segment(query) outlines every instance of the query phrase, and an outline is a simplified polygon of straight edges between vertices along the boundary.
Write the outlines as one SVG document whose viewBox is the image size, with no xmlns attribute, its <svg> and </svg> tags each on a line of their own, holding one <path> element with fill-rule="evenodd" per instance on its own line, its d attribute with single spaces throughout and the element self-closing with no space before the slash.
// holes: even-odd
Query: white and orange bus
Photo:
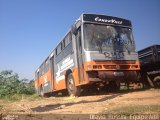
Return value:
<svg viewBox="0 0 160 120">
<path fill-rule="evenodd" d="M 121 82 L 133 82 L 137 80 L 140 68 L 137 51 L 136 53 L 135 48 L 135 44 L 132 32 L 132 26 L 130 21 L 125 19 L 116 17 L 103 15 L 93 14 L 82 14 L 78 20 L 74 24 L 61 41 L 35 72 L 35 87 L 39 95 L 43 95 L 57 91 L 64 90 L 68 90 L 69 95 L 80 95 L 81 89 L 84 86 L 90 85 L 95 83 L 98 84 L 103 84 L 104 86 L 108 84 L 115 89 L 119 88 Z"/>
</svg>

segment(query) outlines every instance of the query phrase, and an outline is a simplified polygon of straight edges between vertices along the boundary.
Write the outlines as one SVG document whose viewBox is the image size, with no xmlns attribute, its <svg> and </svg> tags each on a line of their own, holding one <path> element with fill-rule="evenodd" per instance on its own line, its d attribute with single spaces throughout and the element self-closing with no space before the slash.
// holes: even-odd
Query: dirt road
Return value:
<svg viewBox="0 0 160 120">
<path fill-rule="evenodd" d="M 160 89 L 150 89 L 148 90 L 125 91 L 122 91 L 114 93 L 108 93 L 95 95 L 91 95 L 78 97 L 66 97 L 68 96 L 60 97 L 53 97 L 37 99 L 33 100 L 29 99 L 22 99 L 21 101 L 15 102 L 0 101 L 1 108 L 0 109 L 1 114 L 5 113 L 9 113 L 30 114 L 46 114 L 50 113 L 59 114 L 97 114 L 101 113 L 110 114 L 160 114 Z"/>
</svg>

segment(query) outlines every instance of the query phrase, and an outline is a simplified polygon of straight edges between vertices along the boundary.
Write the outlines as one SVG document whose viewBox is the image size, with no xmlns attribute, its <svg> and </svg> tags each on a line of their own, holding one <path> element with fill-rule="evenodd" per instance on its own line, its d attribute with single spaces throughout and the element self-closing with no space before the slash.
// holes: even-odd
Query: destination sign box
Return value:
<svg viewBox="0 0 160 120">
<path fill-rule="evenodd" d="M 131 26 L 131 22 L 128 20 L 121 18 L 110 16 L 101 15 L 91 14 L 83 14 L 83 21 L 93 22 L 102 23 L 114 25 L 130 26 Z"/>
</svg>

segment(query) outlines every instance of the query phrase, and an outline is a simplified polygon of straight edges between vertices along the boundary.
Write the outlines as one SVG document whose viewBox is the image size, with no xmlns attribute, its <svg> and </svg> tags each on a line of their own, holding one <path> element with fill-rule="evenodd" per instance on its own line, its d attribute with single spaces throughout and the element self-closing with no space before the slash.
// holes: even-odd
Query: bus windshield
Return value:
<svg viewBox="0 0 160 120">
<path fill-rule="evenodd" d="M 90 51 L 98 51 L 102 52 L 107 51 L 119 51 L 123 52 L 127 51 L 130 52 L 134 52 L 135 50 L 135 46 L 133 37 L 131 29 L 126 27 L 114 26 L 104 25 L 92 24 L 86 23 L 88 24 L 84 24 L 84 44 L 85 50 Z"/>
</svg>

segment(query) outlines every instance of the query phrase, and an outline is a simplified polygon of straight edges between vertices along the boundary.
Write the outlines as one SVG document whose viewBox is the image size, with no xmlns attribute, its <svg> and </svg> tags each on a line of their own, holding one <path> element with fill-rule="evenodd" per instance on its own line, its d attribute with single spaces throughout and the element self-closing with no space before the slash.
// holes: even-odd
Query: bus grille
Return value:
<svg viewBox="0 0 160 120">
<path fill-rule="evenodd" d="M 130 65 L 104 65 L 102 66 L 106 69 L 129 69 L 130 67 Z"/>
<path fill-rule="evenodd" d="M 135 64 L 137 62 L 134 60 L 112 60 L 100 61 L 96 60 L 96 62 L 95 60 L 96 64 L 105 64 L 103 63 L 108 64 Z"/>
</svg>

